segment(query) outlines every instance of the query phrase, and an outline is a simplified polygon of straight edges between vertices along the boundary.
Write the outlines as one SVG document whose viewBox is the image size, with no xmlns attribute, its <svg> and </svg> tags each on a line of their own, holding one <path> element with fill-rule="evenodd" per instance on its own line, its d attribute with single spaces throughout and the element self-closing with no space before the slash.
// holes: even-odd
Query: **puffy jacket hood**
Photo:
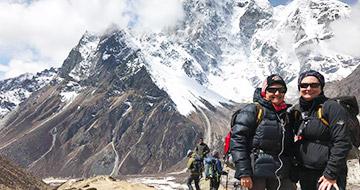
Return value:
<svg viewBox="0 0 360 190">
<path fill-rule="evenodd" d="M 271 110 L 274 110 L 273 106 L 271 102 L 264 99 L 261 95 L 261 88 L 257 88 L 254 92 L 253 98 L 253 102 L 257 102 L 264 107 L 265 107 Z"/>
</svg>

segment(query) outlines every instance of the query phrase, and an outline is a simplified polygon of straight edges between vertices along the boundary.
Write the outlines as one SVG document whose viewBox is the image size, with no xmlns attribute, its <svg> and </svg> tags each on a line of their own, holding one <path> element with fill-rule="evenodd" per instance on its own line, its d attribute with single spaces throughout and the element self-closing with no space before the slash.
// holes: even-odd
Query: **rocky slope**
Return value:
<svg viewBox="0 0 360 190">
<path fill-rule="evenodd" d="M 211 129 L 208 116 L 203 109 L 198 107 L 198 112 L 193 114 L 186 118 L 177 111 L 175 105 L 166 92 L 158 88 L 153 81 L 147 69 L 141 65 L 141 52 L 128 46 L 123 32 L 115 31 L 98 39 L 92 36 L 85 36 L 79 44 L 69 55 L 59 73 L 60 77 L 55 80 L 49 85 L 34 93 L 15 110 L 4 118 L 0 130 L 0 152 L 41 176 L 85 176 L 105 174 L 112 175 L 146 173 L 161 171 L 168 169 L 184 157 L 187 150 L 192 148 L 199 136 L 204 134 L 205 130 Z M 93 43 L 92 39 L 101 41 L 93 55 L 81 53 L 82 43 Z M 83 69 L 77 70 L 87 58 L 92 60 L 87 74 Z M 208 104 L 212 115 L 216 116 L 217 109 Z M 223 119 L 217 122 L 220 128 L 227 122 Z M 219 118 L 225 117 L 219 112 Z M 82 80 L 78 80 L 78 76 L 82 76 Z"/>
<path fill-rule="evenodd" d="M 355 71 L 342 80 L 338 81 L 335 81 L 331 83 L 326 84 L 325 89 L 326 94 L 330 97 L 344 96 L 348 95 L 352 95 L 356 97 L 358 102 L 359 107 L 360 105 L 360 83 L 359 85 L 360 77 L 360 66 L 359 66 L 354 70 Z"/>
<path fill-rule="evenodd" d="M 0 156 L 0 189 L 3 190 L 15 190 L 13 189 L 20 190 L 43 190 L 50 189 L 50 188 L 38 179 L 34 177 L 20 168 L 15 166 L 9 162 L 9 161 Z"/>
</svg>

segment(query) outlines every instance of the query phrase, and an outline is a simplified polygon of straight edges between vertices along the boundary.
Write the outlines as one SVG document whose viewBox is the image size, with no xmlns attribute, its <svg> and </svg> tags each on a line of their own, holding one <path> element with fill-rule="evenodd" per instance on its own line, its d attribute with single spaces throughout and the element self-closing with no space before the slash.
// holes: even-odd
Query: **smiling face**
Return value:
<svg viewBox="0 0 360 190">
<path fill-rule="evenodd" d="M 300 96 L 306 101 L 310 101 L 319 96 L 321 93 L 322 92 L 320 82 L 316 77 L 312 76 L 307 76 L 301 81 L 300 86 Z"/>
<path fill-rule="evenodd" d="M 274 84 L 268 87 L 267 87 L 264 99 L 272 102 L 273 104 L 278 105 L 279 105 L 284 102 L 285 92 L 286 94 L 286 89 L 280 84 Z"/>
</svg>

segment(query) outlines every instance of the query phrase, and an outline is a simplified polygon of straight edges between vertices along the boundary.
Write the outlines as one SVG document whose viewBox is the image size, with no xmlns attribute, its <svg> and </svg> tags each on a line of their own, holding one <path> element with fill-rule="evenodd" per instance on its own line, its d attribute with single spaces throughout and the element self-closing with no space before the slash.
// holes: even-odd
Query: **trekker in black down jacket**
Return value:
<svg viewBox="0 0 360 190">
<path fill-rule="evenodd" d="M 289 180 L 289 172 L 291 164 L 294 134 L 292 130 L 292 126 L 289 122 L 288 116 L 286 110 L 289 105 L 285 104 L 284 97 L 287 90 L 284 80 L 279 75 L 270 75 L 264 82 L 262 89 L 256 89 L 254 95 L 254 103 L 246 106 L 236 115 L 235 121 L 232 127 L 231 144 L 231 152 L 236 168 L 235 178 L 240 179 L 240 186 L 254 190 L 274 190 L 278 189 L 285 190 L 291 190 L 296 189 L 296 185 Z M 258 117 L 261 110 L 263 113 L 260 119 Z"/>
<path fill-rule="evenodd" d="M 325 83 L 324 77 L 317 71 L 310 70 L 301 74 L 298 83 L 298 88 L 300 92 L 300 97 L 299 101 L 302 120 L 296 128 L 299 128 L 295 139 L 298 146 L 298 158 L 301 166 L 299 173 L 299 177 L 301 189 L 306 190 L 327 190 L 331 188 L 336 188 L 337 185 L 340 190 L 345 190 L 347 173 L 346 158 L 348 153 L 351 148 L 351 143 L 348 130 L 346 126 L 346 112 L 341 105 L 336 102 L 325 97 L 323 90 Z M 324 124 L 317 115 L 320 106 L 322 109 L 322 116 L 328 121 L 328 125 Z"/>
</svg>

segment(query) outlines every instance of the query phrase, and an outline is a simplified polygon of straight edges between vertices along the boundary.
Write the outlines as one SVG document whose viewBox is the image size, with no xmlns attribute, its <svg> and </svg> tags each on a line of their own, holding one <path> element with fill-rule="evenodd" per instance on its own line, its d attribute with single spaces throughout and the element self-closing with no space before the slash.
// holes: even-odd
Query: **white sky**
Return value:
<svg viewBox="0 0 360 190">
<path fill-rule="evenodd" d="M 86 30 L 93 32 L 101 32 L 114 23 L 120 27 L 126 27 L 130 24 L 136 28 L 148 31 L 157 31 L 164 27 L 171 27 L 177 20 L 181 20 L 182 16 L 182 6 L 180 0 L 75 0 L 0 0 L 0 79 L 14 77 L 26 72 L 37 72 L 52 66 L 59 67 L 70 51 L 77 43 Z"/>
</svg>

